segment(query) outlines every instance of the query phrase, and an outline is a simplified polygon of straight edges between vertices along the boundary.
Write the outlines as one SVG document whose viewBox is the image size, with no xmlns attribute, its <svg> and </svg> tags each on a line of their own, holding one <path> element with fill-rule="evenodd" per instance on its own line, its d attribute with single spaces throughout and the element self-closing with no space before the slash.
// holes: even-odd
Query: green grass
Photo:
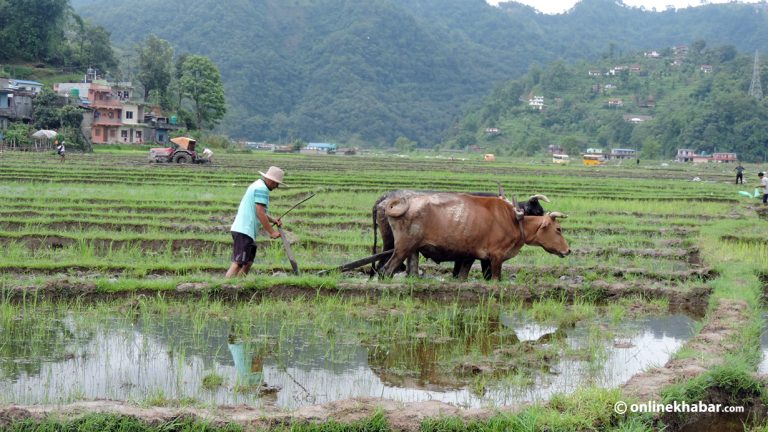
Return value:
<svg viewBox="0 0 768 432">
<path fill-rule="evenodd" d="M 69 156 L 66 164 L 40 162 L 39 155 L 4 153 L 0 159 L 0 197 L 6 205 L 0 210 L 0 289 L 8 299 L 14 289 L 55 286 L 61 282 L 91 286 L 103 294 L 150 293 L 136 304 L 142 320 L 165 319 L 179 313 L 193 313 L 193 332 L 199 332 L 206 320 L 230 319 L 239 323 L 243 335 L 256 334 L 258 320 L 279 320 L 300 315 L 315 327 L 318 337 L 334 351 L 344 342 L 365 343 L 400 351 L 391 369 L 413 373 L 406 360 L 423 340 L 439 338 L 474 342 L 467 348 L 453 342 L 439 352 L 438 366 L 450 369 L 458 359 L 494 361 L 488 350 L 504 342 L 504 331 L 494 333 L 494 321 L 500 312 L 525 314 L 542 323 L 563 326 L 604 321 L 617 324 L 642 313 L 665 313 L 672 305 L 664 298 L 651 301 L 635 295 L 598 306 L 605 297 L 604 284 L 631 289 L 662 289 L 686 293 L 702 287 L 713 288 L 709 311 L 723 300 L 746 301 L 749 318 L 737 336 L 738 349 L 725 357 L 726 372 L 714 368 L 709 381 L 741 389 L 749 386 L 743 375 L 754 370 L 761 357 L 759 338 L 762 328 L 762 293 L 768 258 L 768 228 L 736 193 L 754 188 L 732 186 L 732 170 L 726 166 L 699 167 L 675 163 L 665 168 L 646 160 L 641 167 L 611 165 L 595 170 L 574 164 L 564 167 L 502 157 L 490 164 L 469 153 L 464 162 L 433 158 L 434 154 L 415 154 L 410 157 L 320 157 L 263 153 L 217 154 L 217 166 L 163 166 L 146 164 L 146 149 L 117 146 Z M 489 285 L 503 293 L 508 286 L 524 292 L 550 286 L 550 293 L 526 309 L 521 299 L 508 295 L 484 299 L 472 306 L 449 301 L 434 305 L 413 299 L 423 287 L 440 287 L 448 277 L 449 265 L 423 264 L 434 280 L 394 279 L 381 285 L 410 288 L 411 293 L 352 301 L 336 296 L 343 283 L 365 284 L 361 275 L 316 276 L 312 273 L 369 255 L 372 241 L 370 208 L 382 192 L 401 188 L 466 191 L 496 191 L 498 182 L 519 199 L 541 192 L 553 201 L 544 208 L 570 214 L 561 224 L 574 253 L 564 260 L 528 246 L 504 268 L 505 281 Z M 229 263 L 231 240 L 227 231 L 245 187 L 271 164 L 285 168 L 290 186 L 273 192 L 271 213 L 280 214 L 311 191 L 319 195 L 285 217 L 286 226 L 300 238 L 293 248 L 304 276 L 273 276 L 290 268 L 279 244 L 262 238 L 252 274 L 243 280 L 227 281 L 221 278 Z M 615 417 L 606 406 L 618 397 L 617 390 L 582 389 L 514 414 L 466 423 L 455 419 L 438 419 L 422 424 L 422 430 L 584 430 L 588 429 L 649 430 L 657 425 L 645 417 Z M 20 306 L 0 301 L 2 327 L 35 341 L 48 337 L 50 330 L 31 321 L 34 315 L 44 324 L 57 321 L 57 306 L 43 301 L 42 294 L 32 294 Z M 258 306 L 244 305 L 231 309 L 212 299 L 233 283 L 249 294 L 292 287 L 326 294 L 324 298 L 281 301 L 264 298 Z M 153 293 L 171 293 L 183 282 L 205 282 L 201 303 L 172 302 L 154 297 Z M 601 363 L 600 330 L 590 328 L 590 346 L 567 354 Z M 697 251 L 704 265 L 714 268 L 718 276 L 709 280 L 681 275 L 696 269 L 688 251 Z M 724 360 L 685 346 L 674 357 L 712 362 Z M 84 321 L 103 312 L 102 306 L 67 305 Z M 675 392 L 686 397 L 705 397 L 712 385 L 699 383 Z M 288 325 L 276 337 L 276 352 L 286 354 L 285 341 L 298 330 Z M 527 386 L 531 375 L 517 370 L 499 379 Z M 174 401 L 159 393 L 147 397 L 153 404 L 176 406 L 187 401 Z M 494 381 L 478 376 L 471 383 L 478 393 L 493 387 Z M 337 322 L 364 321 L 364 329 L 351 332 Z M 65 243 L 61 248 L 35 244 L 56 237 Z M 25 346 L 30 356 L 42 355 L 40 348 Z M 344 426 L 328 423 L 326 430 L 346 430 Z M 53 351 L 66 356 L 66 342 Z M 378 427 L 380 418 L 358 427 Z M 479 270 L 473 270 L 469 277 L 480 280 Z M 697 175 L 706 181 L 689 182 Z"/>
</svg>

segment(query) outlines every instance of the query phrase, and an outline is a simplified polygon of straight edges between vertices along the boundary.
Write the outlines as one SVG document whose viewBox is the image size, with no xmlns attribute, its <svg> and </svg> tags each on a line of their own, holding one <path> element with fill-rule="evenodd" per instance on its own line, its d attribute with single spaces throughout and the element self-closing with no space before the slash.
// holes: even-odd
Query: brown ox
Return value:
<svg viewBox="0 0 768 432">
<path fill-rule="evenodd" d="M 380 232 L 384 251 L 394 249 L 394 236 L 385 212 L 391 200 L 407 198 L 414 196 L 441 193 L 434 191 L 396 190 L 383 194 L 374 205 L 372 211 L 374 241 L 372 250 L 372 254 L 377 254 L 377 232 Z M 518 209 L 522 211 L 524 215 L 543 216 L 545 212 L 539 200 L 550 202 L 546 196 L 538 194 L 530 197 L 527 201 L 516 203 Z M 465 279 L 475 259 L 472 258 L 454 262 L 453 277 Z M 407 275 L 418 275 L 418 252 L 407 258 Z M 499 194 L 483 192 L 470 192 L 468 195 L 490 197 L 504 197 L 504 191 L 499 183 Z M 490 279 L 489 260 L 481 260 L 484 278 Z M 438 263 L 445 261 L 454 261 L 449 258 L 434 255 L 430 258 Z M 383 260 L 373 265 L 373 273 L 378 272 L 387 261 Z M 397 271 L 403 270 L 402 265 Z M 442 192 L 446 193 L 456 193 L 454 192 Z"/>
<path fill-rule="evenodd" d="M 564 257 L 570 253 L 570 248 L 562 235 L 560 225 L 555 218 L 566 216 L 556 212 L 541 216 L 524 216 L 516 212 L 514 204 L 501 197 L 482 197 L 463 194 L 438 193 L 429 195 L 418 195 L 391 200 L 387 205 L 386 212 L 394 237 L 394 252 L 382 271 L 385 276 L 392 276 L 405 259 L 418 251 L 428 258 L 438 257 L 442 260 L 466 261 L 472 259 L 490 260 L 491 277 L 500 280 L 502 263 L 518 254 L 523 245 L 538 245 L 550 253 Z"/>
</svg>

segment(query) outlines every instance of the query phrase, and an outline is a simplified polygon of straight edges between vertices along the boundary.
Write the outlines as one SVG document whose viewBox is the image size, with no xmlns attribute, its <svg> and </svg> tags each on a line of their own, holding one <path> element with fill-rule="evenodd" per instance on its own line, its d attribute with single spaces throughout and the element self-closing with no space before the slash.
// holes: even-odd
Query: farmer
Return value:
<svg viewBox="0 0 768 432">
<path fill-rule="evenodd" d="M 758 175 L 760 179 L 761 184 L 764 188 L 762 200 L 763 204 L 768 204 L 768 177 L 766 177 L 762 171 Z"/>
<path fill-rule="evenodd" d="M 213 161 L 213 152 L 208 148 L 204 148 L 203 152 L 202 154 L 204 159 L 208 160 L 212 165 Z"/>
<path fill-rule="evenodd" d="M 734 169 L 735 169 L 736 173 L 736 184 L 743 184 L 743 173 L 745 169 L 741 164 L 740 162 Z"/>
<path fill-rule="evenodd" d="M 65 150 L 66 152 L 65 146 L 65 142 L 66 141 L 62 140 L 61 143 L 56 146 L 57 153 L 60 157 L 60 162 L 64 162 L 65 160 Z"/>
<path fill-rule="evenodd" d="M 260 228 L 264 228 L 272 239 L 280 237 L 279 232 L 271 227 L 272 223 L 282 227 L 282 220 L 274 218 L 268 214 L 269 197 L 270 191 L 283 184 L 284 172 L 280 167 L 271 166 L 266 173 L 258 171 L 262 178 L 256 181 L 249 186 L 241 200 L 235 220 L 231 228 L 231 232 L 233 239 L 233 256 L 231 265 L 226 274 L 226 278 L 247 275 L 253 263 L 256 252 L 255 238 Z"/>
</svg>

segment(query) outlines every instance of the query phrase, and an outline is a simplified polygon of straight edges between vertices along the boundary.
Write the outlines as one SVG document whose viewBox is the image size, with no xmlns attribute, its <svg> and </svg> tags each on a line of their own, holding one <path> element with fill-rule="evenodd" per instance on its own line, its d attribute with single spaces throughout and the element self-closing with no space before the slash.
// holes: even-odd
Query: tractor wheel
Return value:
<svg viewBox="0 0 768 432">
<path fill-rule="evenodd" d="M 173 160 L 175 163 L 184 164 L 191 162 L 191 158 L 189 154 L 181 153 L 174 156 Z"/>
</svg>

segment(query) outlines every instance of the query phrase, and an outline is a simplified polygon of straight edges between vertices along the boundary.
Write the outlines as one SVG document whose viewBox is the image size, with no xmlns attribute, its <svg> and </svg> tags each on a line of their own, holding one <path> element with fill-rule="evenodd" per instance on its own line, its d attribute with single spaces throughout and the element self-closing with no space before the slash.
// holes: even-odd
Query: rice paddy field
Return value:
<svg viewBox="0 0 768 432">
<path fill-rule="evenodd" d="M 7 430 L 631 430 L 768 430 L 765 413 L 768 337 L 763 337 L 768 283 L 768 221 L 759 200 L 745 197 L 757 187 L 756 172 L 767 167 L 747 166 L 747 185 L 733 185 L 735 174 L 728 165 L 696 166 L 658 162 L 613 164 L 595 167 L 553 165 L 547 160 L 482 160 L 482 155 L 429 153 L 409 155 L 313 156 L 264 153 L 217 154 L 214 166 L 149 164 L 143 152 L 98 150 L 92 154 L 72 154 L 63 164 L 53 155 L 0 152 L 0 415 L 0 428 Z M 563 259 L 530 245 L 504 264 L 502 281 L 484 281 L 478 264 L 464 282 L 451 278 L 452 265 L 422 260 L 420 277 L 371 278 L 368 266 L 341 273 L 337 267 L 373 254 L 372 206 L 383 193 L 399 189 L 495 193 L 499 185 L 522 201 L 537 193 L 549 197 L 544 209 L 568 214 L 560 223 L 573 253 Z M 281 242 L 259 235 L 256 262 L 246 278 L 224 279 L 233 247 L 229 229 L 245 188 L 272 164 L 284 168 L 288 186 L 272 191 L 270 213 L 278 216 L 311 193 L 316 195 L 283 218 L 301 273 L 294 276 Z M 617 403 L 637 404 L 651 401 L 717 404 L 740 407 L 742 412 L 694 413 L 618 412 Z"/>
</svg>

